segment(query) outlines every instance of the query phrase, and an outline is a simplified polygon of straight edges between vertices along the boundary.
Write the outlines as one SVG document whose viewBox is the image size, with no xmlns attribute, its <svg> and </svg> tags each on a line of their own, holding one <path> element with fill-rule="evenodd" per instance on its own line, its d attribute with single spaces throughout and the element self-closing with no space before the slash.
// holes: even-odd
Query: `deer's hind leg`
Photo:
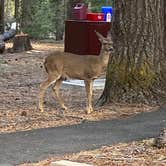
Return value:
<svg viewBox="0 0 166 166">
<path fill-rule="evenodd" d="M 84 81 L 87 95 L 87 114 L 89 114 L 93 112 L 92 102 L 92 98 L 93 86 L 93 80 L 86 80 Z"/>
<path fill-rule="evenodd" d="M 39 109 L 42 113 L 44 110 L 43 104 L 44 102 L 44 97 L 46 89 L 52 84 L 58 80 L 60 76 L 58 75 L 49 75 L 47 79 L 42 83 L 40 84 L 39 95 Z"/>
<path fill-rule="evenodd" d="M 56 81 L 54 87 L 53 85 L 54 96 L 58 101 L 61 107 L 65 110 L 67 110 L 67 108 L 64 104 L 63 100 L 62 99 L 59 95 L 59 92 L 60 86 L 63 80 L 61 77 L 60 79 L 59 79 Z"/>
</svg>

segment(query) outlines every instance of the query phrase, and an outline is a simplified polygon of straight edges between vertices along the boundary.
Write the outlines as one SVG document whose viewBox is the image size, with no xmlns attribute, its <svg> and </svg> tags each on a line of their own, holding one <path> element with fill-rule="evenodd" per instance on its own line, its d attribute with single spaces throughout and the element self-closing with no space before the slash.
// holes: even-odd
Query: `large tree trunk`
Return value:
<svg viewBox="0 0 166 166">
<path fill-rule="evenodd" d="M 99 100 L 97 104 L 102 104 L 106 102 L 114 101 L 129 102 L 141 102 L 147 103 L 157 101 L 166 97 L 166 68 L 165 43 L 164 16 L 165 5 L 164 7 L 165 0 L 124 0 L 114 0 L 113 5 L 114 13 L 113 20 L 112 33 L 112 37 L 114 42 L 115 52 L 111 55 L 109 63 L 107 72 L 105 88 L 102 95 Z"/>
</svg>

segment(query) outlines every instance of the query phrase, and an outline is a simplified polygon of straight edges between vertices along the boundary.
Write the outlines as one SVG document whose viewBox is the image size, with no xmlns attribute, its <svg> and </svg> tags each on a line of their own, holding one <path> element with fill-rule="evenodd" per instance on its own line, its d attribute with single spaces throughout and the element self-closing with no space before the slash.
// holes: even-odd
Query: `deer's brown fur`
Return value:
<svg viewBox="0 0 166 166">
<path fill-rule="evenodd" d="M 93 111 L 92 102 L 92 85 L 94 80 L 102 74 L 108 63 L 109 57 L 109 51 L 111 47 L 112 49 L 112 41 L 108 38 L 103 37 L 102 35 L 97 32 L 96 33 L 102 45 L 101 49 L 100 54 L 99 56 L 89 55 L 81 56 L 83 55 L 76 55 L 71 53 L 67 53 L 58 51 L 53 53 L 46 58 L 45 61 L 44 65 L 48 75 L 47 79 L 40 85 L 39 100 L 39 107 L 40 111 L 44 111 L 43 107 L 43 103 L 45 91 L 50 85 L 54 83 L 53 90 L 54 90 L 54 94 L 63 109 L 67 109 L 67 108 L 59 95 L 59 89 L 60 85 L 64 79 L 68 79 L 68 78 L 84 80 L 87 96 L 88 101 L 87 104 L 87 113 L 91 113 Z"/>
</svg>

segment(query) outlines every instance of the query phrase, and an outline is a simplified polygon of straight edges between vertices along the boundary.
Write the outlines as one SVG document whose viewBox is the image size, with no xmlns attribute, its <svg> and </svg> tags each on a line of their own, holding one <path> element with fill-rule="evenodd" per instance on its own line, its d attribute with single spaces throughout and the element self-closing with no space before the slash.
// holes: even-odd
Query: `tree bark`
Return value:
<svg viewBox="0 0 166 166">
<path fill-rule="evenodd" d="M 4 31 L 4 0 L 0 0 L 0 33 L 3 33 Z"/>
<path fill-rule="evenodd" d="M 113 37 L 115 51 L 110 57 L 107 72 L 105 88 L 102 95 L 98 101 L 98 104 L 102 105 L 106 102 L 114 101 L 117 102 L 140 102 L 142 103 L 157 102 L 166 97 L 166 83 L 165 76 L 166 70 L 165 41 L 164 35 L 165 31 L 164 20 L 163 16 L 165 9 L 165 5 L 164 7 L 165 0 L 125 0 L 117 0 L 119 1 L 114 0 L 113 5 L 114 13 L 113 17 L 112 34 L 112 39 Z"/>
<path fill-rule="evenodd" d="M 56 39 L 57 41 L 62 40 L 63 40 L 64 30 L 64 20 L 65 18 L 63 5 L 64 7 L 65 3 L 65 2 L 61 0 L 56 0 L 58 1 L 54 1 L 55 8 L 54 6 L 55 15 L 52 21 L 55 23 L 55 27 L 56 31 L 55 29 L 56 33 L 55 31 Z"/>
<path fill-rule="evenodd" d="M 13 40 L 13 49 L 12 47 L 13 51 L 14 52 L 20 52 L 27 51 L 32 49 L 31 43 L 28 35 L 26 34 L 18 34 L 20 35 L 16 35 Z"/>
<path fill-rule="evenodd" d="M 5 49 L 5 43 L 2 38 L 2 36 L 0 36 L 0 54 L 4 53 Z"/>
<path fill-rule="evenodd" d="M 30 25 L 31 25 L 33 19 L 32 16 L 33 11 L 34 13 L 33 7 L 37 2 L 38 1 L 28 0 L 29 1 L 25 0 L 21 0 L 21 18 L 20 23 L 21 29 L 23 29 Z"/>
<path fill-rule="evenodd" d="M 19 0 L 15 0 L 15 11 L 14 16 L 16 20 L 16 33 L 18 31 L 18 27 L 19 17 Z"/>
</svg>

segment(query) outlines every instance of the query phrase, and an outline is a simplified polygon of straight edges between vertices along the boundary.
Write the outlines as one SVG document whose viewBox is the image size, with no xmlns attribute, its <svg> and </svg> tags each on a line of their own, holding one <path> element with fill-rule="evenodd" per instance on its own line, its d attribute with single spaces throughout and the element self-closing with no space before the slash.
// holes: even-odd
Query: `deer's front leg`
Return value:
<svg viewBox="0 0 166 166">
<path fill-rule="evenodd" d="M 87 95 L 87 114 L 91 114 L 89 113 L 93 112 L 92 101 L 92 97 L 93 85 L 93 81 L 91 80 L 84 80 L 85 84 L 86 91 Z"/>
</svg>

